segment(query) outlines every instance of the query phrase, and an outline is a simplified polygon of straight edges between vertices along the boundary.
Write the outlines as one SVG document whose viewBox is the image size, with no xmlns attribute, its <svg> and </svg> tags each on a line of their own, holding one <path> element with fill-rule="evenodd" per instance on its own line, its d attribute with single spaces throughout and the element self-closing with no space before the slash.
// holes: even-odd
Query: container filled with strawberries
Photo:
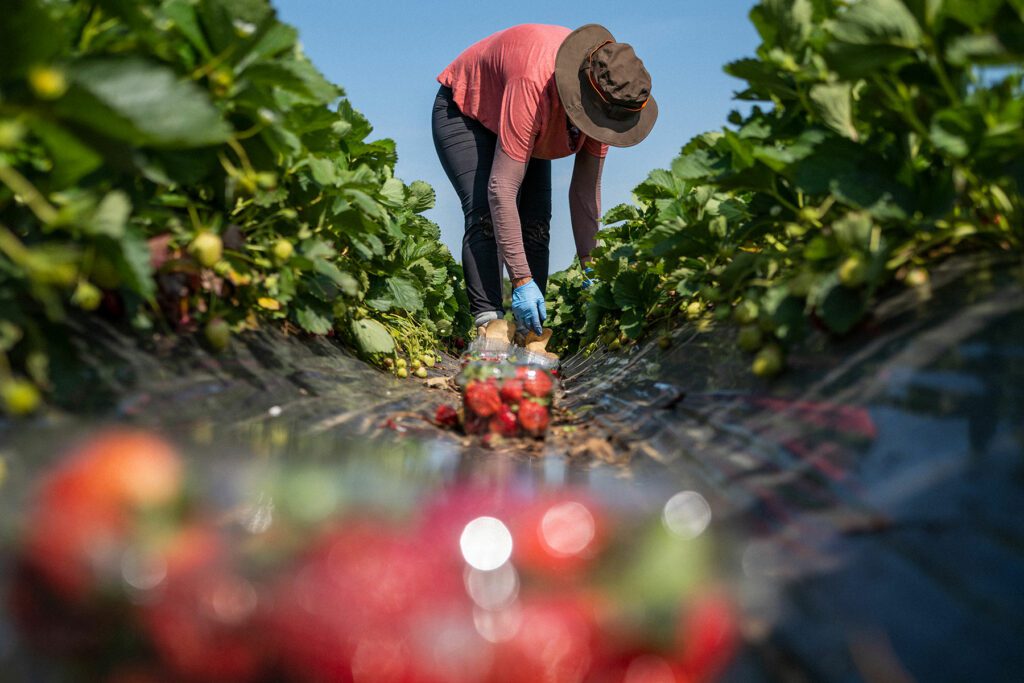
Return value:
<svg viewBox="0 0 1024 683">
<path fill-rule="evenodd" d="M 505 438 L 527 437 L 541 439 L 545 437 L 551 421 L 551 411 L 557 382 L 549 371 L 532 365 L 518 364 L 507 361 L 499 362 L 473 360 L 465 366 L 456 379 L 463 392 L 463 403 L 461 413 L 450 406 L 443 406 L 437 410 L 436 421 L 443 426 L 454 427 L 461 426 L 468 435 L 495 435 Z"/>
</svg>

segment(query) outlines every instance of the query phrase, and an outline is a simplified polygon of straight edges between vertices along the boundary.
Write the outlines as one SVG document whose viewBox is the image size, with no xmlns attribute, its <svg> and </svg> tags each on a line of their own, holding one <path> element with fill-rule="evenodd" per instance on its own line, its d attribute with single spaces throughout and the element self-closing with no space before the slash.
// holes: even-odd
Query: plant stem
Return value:
<svg viewBox="0 0 1024 683">
<path fill-rule="evenodd" d="M 46 200 L 33 184 L 6 162 L 0 161 L 0 181 L 9 187 L 15 195 L 21 199 L 43 223 L 49 225 L 57 220 L 58 212 Z"/>
</svg>

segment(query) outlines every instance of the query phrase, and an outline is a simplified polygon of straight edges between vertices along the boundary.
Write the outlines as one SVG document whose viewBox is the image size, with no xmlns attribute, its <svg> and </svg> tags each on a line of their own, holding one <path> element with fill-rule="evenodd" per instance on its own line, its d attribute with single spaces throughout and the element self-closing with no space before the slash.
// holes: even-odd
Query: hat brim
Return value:
<svg viewBox="0 0 1024 683">
<path fill-rule="evenodd" d="M 609 117 L 603 110 L 599 97 L 580 68 L 589 51 L 606 41 L 614 41 L 612 34 L 603 26 L 596 24 L 588 24 L 577 29 L 568 35 L 561 45 L 556 56 L 555 79 L 561 101 L 570 119 L 585 135 L 598 141 L 615 147 L 629 147 L 637 144 L 646 138 L 652 129 L 658 115 L 658 107 L 653 97 L 649 98 L 645 107 L 634 115 L 621 119 Z"/>
</svg>

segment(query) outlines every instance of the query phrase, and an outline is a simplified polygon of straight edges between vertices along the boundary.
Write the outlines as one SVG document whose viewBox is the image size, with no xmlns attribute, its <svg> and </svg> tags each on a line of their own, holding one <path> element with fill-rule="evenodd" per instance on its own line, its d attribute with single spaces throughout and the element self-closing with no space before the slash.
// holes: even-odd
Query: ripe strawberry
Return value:
<svg viewBox="0 0 1024 683">
<path fill-rule="evenodd" d="M 497 387 L 494 383 L 477 381 L 469 384 L 465 392 L 465 404 L 469 412 L 481 417 L 489 417 L 498 411 L 501 405 L 501 401 Z"/>
<path fill-rule="evenodd" d="M 483 417 L 475 414 L 467 410 L 465 416 L 463 427 L 464 431 L 467 435 L 473 435 L 487 433 L 489 426 L 489 418 Z"/>
<path fill-rule="evenodd" d="M 118 549 L 127 542 L 136 513 L 144 509 L 171 503 L 180 491 L 182 475 L 180 460 L 172 448 L 159 438 L 141 431 L 115 430 L 93 438 L 76 451 L 44 480 L 29 517 L 28 532 L 25 539 L 25 553 L 29 562 L 58 592 L 73 599 L 84 598 L 109 571 L 117 569 Z"/>
<path fill-rule="evenodd" d="M 523 398 L 523 391 L 524 389 L 522 380 L 517 378 L 506 380 L 502 385 L 500 391 L 501 398 L 507 405 L 517 405 Z"/>
<path fill-rule="evenodd" d="M 553 384 L 551 377 L 544 371 L 530 368 L 520 375 L 523 382 L 523 387 L 526 394 L 540 398 L 547 398 L 552 394 Z"/>
<path fill-rule="evenodd" d="M 490 424 L 490 431 L 505 437 L 514 437 L 518 435 L 519 427 L 516 416 L 507 405 L 502 405 L 496 413 L 491 417 Z"/>
<path fill-rule="evenodd" d="M 592 604 L 582 597 L 569 595 L 564 597 L 531 598 L 520 600 L 518 612 L 519 626 L 512 637 L 495 645 L 490 680 L 508 683 L 534 683 L 538 681 L 572 681 L 593 680 L 589 675 L 595 646 L 599 640 L 599 629 Z"/>
<path fill-rule="evenodd" d="M 580 572 L 588 568 L 606 545 L 608 534 L 608 525 L 599 506 L 582 495 L 563 495 L 544 496 L 519 509 L 509 520 L 509 528 L 513 536 L 513 559 L 518 569 L 554 581 L 578 581 Z"/>
<path fill-rule="evenodd" d="M 448 428 L 454 427 L 459 423 L 458 414 L 455 408 L 447 404 L 443 404 L 438 406 L 435 412 L 434 420 L 437 425 Z"/>
<path fill-rule="evenodd" d="M 733 605 L 724 594 L 712 591 L 696 598 L 685 610 L 677 626 L 677 648 L 680 653 L 678 661 L 686 675 L 685 680 L 702 681 L 715 680 L 733 656 L 737 647 L 738 635 L 737 619 Z"/>
<path fill-rule="evenodd" d="M 521 427 L 527 434 L 536 437 L 544 437 L 549 423 L 549 416 L 547 408 L 531 400 L 524 400 L 519 405 L 519 409 L 518 416 Z"/>
</svg>

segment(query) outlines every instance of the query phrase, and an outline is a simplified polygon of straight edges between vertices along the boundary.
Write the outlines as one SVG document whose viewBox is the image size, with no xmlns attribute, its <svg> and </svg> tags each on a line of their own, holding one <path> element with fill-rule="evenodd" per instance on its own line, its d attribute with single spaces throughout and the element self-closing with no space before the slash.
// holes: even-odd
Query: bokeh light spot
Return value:
<svg viewBox="0 0 1024 683">
<path fill-rule="evenodd" d="M 506 606 L 516 599 L 519 588 L 519 580 L 517 572 L 511 563 L 506 562 L 497 569 L 490 571 L 483 571 L 471 568 L 467 571 L 465 579 L 467 592 L 476 605 L 489 610 L 499 609 Z"/>
<path fill-rule="evenodd" d="M 473 568 L 484 571 L 495 570 L 508 560 L 512 552 L 513 542 L 511 534 L 503 522 L 493 517 L 483 516 L 473 520 L 466 525 L 460 537 L 460 548 L 465 561 Z"/>
<path fill-rule="evenodd" d="M 703 533 L 709 525 L 712 517 L 711 508 L 702 495 L 694 491 L 683 491 L 671 497 L 664 507 L 662 516 L 665 526 L 674 534 L 684 539 L 693 539 Z"/>
<path fill-rule="evenodd" d="M 489 610 L 478 607 L 474 609 L 474 624 L 479 635 L 489 642 L 498 643 L 510 640 L 516 636 L 522 622 L 522 612 L 515 603 L 507 608 L 500 610 Z"/>
<path fill-rule="evenodd" d="M 587 507 L 577 502 L 566 502 L 551 507 L 543 516 L 540 526 L 540 534 L 547 548 L 556 555 L 565 556 L 577 555 L 583 552 L 594 539 L 596 531 L 595 519 Z"/>
</svg>

